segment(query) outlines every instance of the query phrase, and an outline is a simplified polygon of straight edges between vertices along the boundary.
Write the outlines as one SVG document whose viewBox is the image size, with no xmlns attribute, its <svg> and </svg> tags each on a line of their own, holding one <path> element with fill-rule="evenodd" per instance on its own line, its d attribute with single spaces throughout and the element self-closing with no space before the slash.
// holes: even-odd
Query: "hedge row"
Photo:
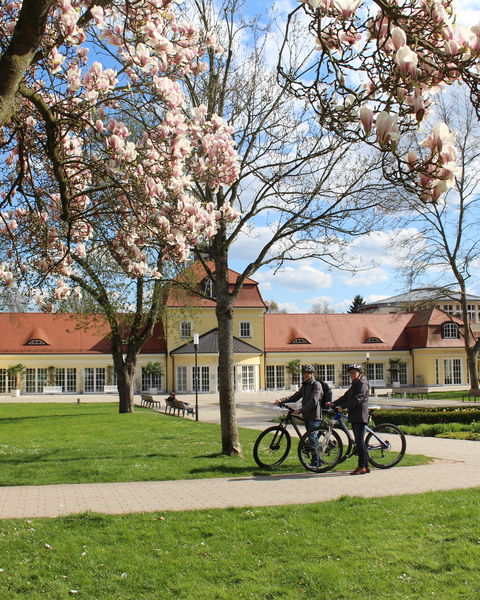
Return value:
<svg viewBox="0 0 480 600">
<path fill-rule="evenodd" d="M 418 409 L 411 409 L 393 410 L 383 409 L 374 411 L 372 415 L 373 422 L 377 425 L 384 423 L 391 423 L 399 426 L 406 425 L 410 425 L 415 426 L 423 423 L 427 424 L 442 423 L 464 423 L 469 424 L 475 421 L 480 421 L 480 408 L 463 408 L 450 407 L 446 408 Z"/>
</svg>

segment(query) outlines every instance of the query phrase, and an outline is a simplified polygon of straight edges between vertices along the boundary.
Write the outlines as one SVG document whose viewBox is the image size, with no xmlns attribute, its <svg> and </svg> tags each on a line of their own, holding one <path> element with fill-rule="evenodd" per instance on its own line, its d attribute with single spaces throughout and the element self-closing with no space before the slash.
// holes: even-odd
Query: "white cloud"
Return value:
<svg viewBox="0 0 480 600">
<path fill-rule="evenodd" d="M 289 302 L 278 302 L 278 306 L 280 310 L 285 310 L 289 313 L 301 313 L 302 311 L 297 304 Z"/>
<path fill-rule="evenodd" d="M 337 313 L 343 313 L 347 312 L 351 305 L 353 301 L 353 297 L 352 299 L 345 300 L 337 302 L 336 301 L 333 305 Z"/>
<path fill-rule="evenodd" d="M 332 296 L 317 296 L 315 297 L 306 299 L 303 301 L 307 304 L 313 304 L 326 302 L 332 305 L 335 300 L 336 299 Z"/>
<path fill-rule="evenodd" d="M 402 259 L 405 252 L 401 243 L 418 235 L 418 230 L 414 227 L 395 230 L 374 231 L 354 239 L 349 246 L 348 253 L 353 264 L 362 263 L 366 266 L 373 264 L 387 266 L 398 266 Z M 392 247 L 393 241 L 398 243 L 394 248 Z"/>
<path fill-rule="evenodd" d="M 307 263 L 297 263 L 292 267 L 286 267 L 281 270 L 274 272 L 273 270 L 267 271 L 260 271 L 256 274 L 256 278 L 263 288 L 267 283 L 281 288 L 287 289 L 292 293 L 300 292 L 306 290 L 312 290 L 323 289 L 332 287 L 333 281 L 333 277 L 329 273 L 325 273 Z"/>
<path fill-rule="evenodd" d="M 462 25 L 466 25 L 470 27 L 476 24 L 480 21 L 480 9 L 477 1 L 473 2 L 469 0 L 457 0 L 456 4 L 457 22 Z"/>
<path fill-rule="evenodd" d="M 350 287 L 368 286 L 376 284 L 380 282 L 387 281 L 391 278 L 385 269 L 378 267 L 376 267 L 371 269 L 363 271 L 358 271 L 350 276 L 346 276 L 342 277 L 342 283 Z"/>
</svg>

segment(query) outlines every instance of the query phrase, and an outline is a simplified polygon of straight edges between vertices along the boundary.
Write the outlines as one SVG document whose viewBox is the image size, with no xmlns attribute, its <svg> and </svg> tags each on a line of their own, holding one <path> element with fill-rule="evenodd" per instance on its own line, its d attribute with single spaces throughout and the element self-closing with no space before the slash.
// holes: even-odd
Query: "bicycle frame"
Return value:
<svg viewBox="0 0 480 600">
<path fill-rule="evenodd" d="M 355 441 L 350 429 L 345 425 L 344 421 L 348 420 L 347 416 L 340 412 L 336 412 L 332 417 L 332 421 L 335 421 L 346 435 L 354 448 L 356 446 Z M 388 444 L 371 428 L 367 424 L 365 427 L 365 434 L 369 433 L 379 442 L 380 446 L 368 446 L 368 449 L 388 449 Z"/>
<path fill-rule="evenodd" d="M 301 438 L 303 434 L 299 428 L 295 420 L 296 419 L 300 420 L 303 424 L 303 419 L 297 415 L 293 415 L 294 411 L 292 408 L 285 406 L 280 406 L 289 412 L 283 416 L 281 416 L 278 425 L 286 430 L 288 425 L 292 425 L 298 437 Z"/>
</svg>

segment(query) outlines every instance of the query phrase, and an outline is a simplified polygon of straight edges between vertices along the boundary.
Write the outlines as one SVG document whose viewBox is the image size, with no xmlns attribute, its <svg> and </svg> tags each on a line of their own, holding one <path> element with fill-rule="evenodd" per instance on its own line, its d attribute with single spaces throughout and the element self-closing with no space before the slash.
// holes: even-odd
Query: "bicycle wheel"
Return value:
<svg viewBox="0 0 480 600">
<path fill-rule="evenodd" d="M 405 453 L 406 447 L 406 438 L 402 431 L 396 426 L 392 424 L 382 424 L 373 428 L 373 433 L 369 432 L 366 437 L 365 441 L 368 449 L 369 457 L 369 462 L 375 467 L 384 469 L 392 467 L 400 462 Z"/>
<path fill-rule="evenodd" d="M 265 430 L 259 435 L 254 444 L 253 453 L 254 458 L 257 464 L 262 467 L 271 469 L 281 464 L 288 456 L 291 446 L 291 437 L 287 430 L 279 426 L 273 426 Z"/>
<path fill-rule="evenodd" d="M 342 454 L 339 460 L 340 463 L 343 462 L 352 456 L 356 451 L 354 447 L 354 444 L 351 438 L 340 428 L 335 428 L 335 431 L 340 438 L 342 442 L 343 448 Z"/>
<path fill-rule="evenodd" d="M 318 473 L 325 472 L 332 469 L 337 465 L 341 458 L 343 450 L 342 440 L 336 431 L 323 427 L 317 427 L 312 431 L 318 435 L 318 457 L 320 461 L 319 466 L 313 466 L 315 458 L 314 452 L 311 446 L 309 437 L 312 432 L 305 432 L 300 439 L 298 447 L 298 456 L 301 463 L 307 470 Z"/>
</svg>

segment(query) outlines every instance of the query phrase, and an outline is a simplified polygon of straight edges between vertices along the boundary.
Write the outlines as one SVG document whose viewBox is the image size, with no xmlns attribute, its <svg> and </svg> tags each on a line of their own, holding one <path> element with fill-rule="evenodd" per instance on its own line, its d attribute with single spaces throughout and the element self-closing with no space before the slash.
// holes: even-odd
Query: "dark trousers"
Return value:
<svg viewBox="0 0 480 600">
<path fill-rule="evenodd" d="M 365 443 L 365 423 L 352 423 L 352 430 L 354 435 L 358 456 L 358 467 L 368 467 L 368 452 L 367 447 Z"/>
</svg>

